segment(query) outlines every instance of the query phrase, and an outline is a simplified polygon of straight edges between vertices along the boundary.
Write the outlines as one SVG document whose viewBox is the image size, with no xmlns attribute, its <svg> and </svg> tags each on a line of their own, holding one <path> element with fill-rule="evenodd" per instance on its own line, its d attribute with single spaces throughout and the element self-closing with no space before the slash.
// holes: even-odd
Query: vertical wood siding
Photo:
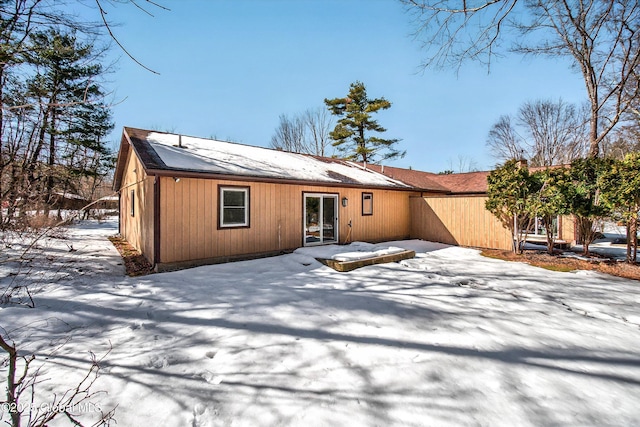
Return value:
<svg viewBox="0 0 640 427">
<path fill-rule="evenodd" d="M 130 149 L 126 165 L 121 189 L 120 206 L 120 222 L 121 234 L 132 246 L 141 251 L 150 262 L 154 264 L 153 241 L 154 235 L 153 231 L 154 199 L 153 195 L 154 177 L 146 174 L 141 164 Z M 131 190 L 135 190 L 135 198 L 134 217 L 131 216 Z"/>
<path fill-rule="evenodd" d="M 560 219 L 560 223 L 559 238 L 566 241 L 571 244 L 575 244 L 576 242 L 575 220 L 572 215 L 570 216 L 562 216 Z"/>
<path fill-rule="evenodd" d="M 431 196 L 427 197 L 411 197 L 411 237 L 431 241 L 464 246 L 491 248 L 508 250 L 512 248 L 512 241 L 510 233 L 485 207 L 486 196 Z"/>
<path fill-rule="evenodd" d="M 340 243 L 344 243 L 349 232 L 348 222 L 353 223 L 349 241 L 378 241 L 408 238 L 410 234 L 410 219 L 409 196 L 416 193 L 403 191 L 359 189 L 218 180 L 183 178 L 177 183 L 170 177 L 162 177 L 160 183 L 160 259 L 156 262 L 169 263 L 291 250 L 303 246 L 303 192 L 339 194 L 339 205 L 338 210 Z M 218 229 L 218 185 L 245 186 L 250 188 L 250 228 Z M 373 192 L 374 212 L 373 216 L 361 216 L 361 197 L 362 191 Z M 340 201 L 345 196 L 349 200 L 347 208 L 341 206 Z"/>
</svg>

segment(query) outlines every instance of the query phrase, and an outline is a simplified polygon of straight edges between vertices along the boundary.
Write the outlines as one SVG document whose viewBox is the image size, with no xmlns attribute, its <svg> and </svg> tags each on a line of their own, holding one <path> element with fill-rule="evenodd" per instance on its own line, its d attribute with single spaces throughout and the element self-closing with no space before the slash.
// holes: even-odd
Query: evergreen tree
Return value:
<svg viewBox="0 0 640 427">
<path fill-rule="evenodd" d="M 66 144 L 66 148 L 61 160 L 65 172 L 61 176 L 61 190 L 65 193 L 70 192 L 81 196 L 86 200 L 95 200 L 96 191 L 103 182 L 105 177 L 109 175 L 115 165 L 115 158 L 111 150 L 106 144 L 105 139 L 113 127 L 110 110 L 103 103 L 90 103 L 76 105 L 74 114 L 64 133 Z"/>
<path fill-rule="evenodd" d="M 505 228 L 511 231 L 513 238 L 513 250 L 516 254 L 521 252 L 526 231 L 529 227 L 531 219 L 532 203 L 532 195 L 535 190 L 536 182 L 532 179 L 527 167 L 516 160 L 511 160 L 490 173 L 487 179 L 488 183 L 488 198 L 484 206 L 498 218 Z"/>
<path fill-rule="evenodd" d="M 92 158 L 95 153 L 105 155 L 107 151 L 103 139 L 111 128 L 110 114 L 102 101 L 104 94 L 97 81 L 103 73 L 102 67 L 97 61 L 99 57 L 93 45 L 79 42 L 73 32 L 66 33 L 58 30 L 34 33 L 31 37 L 31 47 L 29 51 L 29 61 L 35 66 L 36 74 L 28 81 L 29 91 L 39 109 L 40 122 L 35 147 L 31 154 L 27 169 L 32 198 L 41 197 L 46 214 L 58 197 L 56 193 L 68 191 L 72 177 L 81 178 L 74 169 L 75 160 L 68 161 L 81 153 Z M 32 185 L 36 180 L 36 176 L 40 176 L 39 185 Z M 86 150 L 77 150 L 83 146 Z"/>
<path fill-rule="evenodd" d="M 568 214 L 570 210 L 571 186 L 569 179 L 569 173 L 564 167 L 558 168 L 550 168 L 534 172 L 531 176 L 532 181 L 531 190 L 532 190 L 529 211 L 531 217 L 537 217 L 542 220 L 543 225 L 545 229 L 548 253 L 553 255 L 554 239 L 554 220 L 559 215 L 563 215 Z"/>
<path fill-rule="evenodd" d="M 601 197 L 603 201 L 622 217 L 626 224 L 627 236 L 627 248 L 626 261 L 630 263 L 634 262 L 637 258 L 637 246 L 638 240 L 637 236 L 640 207 L 640 152 L 629 153 L 622 161 L 612 161 L 609 166 L 600 177 L 599 181 L 601 190 Z"/>
<path fill-rule="evenodd" d="M 98 155 L 92 150 L 74 150 L 71 143 L 75 136 L 69 136 L 67 127 L 71 126 L 83 104 L 93 106 L 95 110 L 108 110 L 98 77 L 104 72 L 98 64 L 101 59 L 96 53 L 93 43 L 84 43 L 80 40 L 98 40 L 101 35 L 108 35 L 123 52 L 139 63 L 112 34 L 108 13 L 113 4 L 103 0 L 96 0 L 93 19 L 86 15 L 82 18 L 69 13 L 66 2 L 41 0 L 0 0 L 0 139 L 0 203 L 4 207 L 0 211 L 0 229 L 29 225 L 24 221 L 15 221 L 19 217 L 26 220 L 25 212 L 37 210 L 39 204 L 53 201 L 51 197 L 65 185 L 69 152 L 84 152 L 92 158 Z M 117 1 L 147 12 L 146 7 L 165 9 L 159 2 L 147 2 L 146 6 L 131 0 Z M 76 76 L 64 74 L 77 72 Z"/>
<path fill-rule="evenodd" d="M 602 171 L 605 165 L 604 161 L 598 158 L 587 158 L 583 159 L 577 159 L 572 162 L 569 172 L 569 179 L 571 183 L 569 199 L 570 207 L 570 211 L 574 214 L 578 236 L 577 241 L 583 245 L 583 255 L 589 256 L 589 246 L 595 239 L 598 234 L 595 225 L 600 220 L 608 216 L 610 212 L 606 205 L 600 202 L 596 196 L 599 192 L 598 178 Z"/>
<path fill-rule="evenodd" d="M 349 93 L 345 98 L 324 99 L 325 103 L 333 115 L 340 117 L 330 136 L 334 141 L 333 145 L 342 153 L 344 158 L 357 161 L 374 163 L 379 160 L 403 157 L 406 153 L 395 149 L 394 145 L 400 140 L 396 139 L 385 139 L 374 136 L 368 136 L 369 131 L 381 133 L 387 130 L 372 118 L 372 113 L 391 108 L 391 103 L 384 98 L 371 99 L 367 97 L 366 89 L 363 83 L 357 81 L 350 85 Z"/>
</svg>

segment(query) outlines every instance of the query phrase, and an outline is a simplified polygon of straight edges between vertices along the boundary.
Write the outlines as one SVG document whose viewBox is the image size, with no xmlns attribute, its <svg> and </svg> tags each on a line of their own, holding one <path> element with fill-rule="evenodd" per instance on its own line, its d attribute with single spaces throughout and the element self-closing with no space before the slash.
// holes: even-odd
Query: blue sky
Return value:
<svg viewBox="0 0 640 427">
<path fill-rule="evenodd" d="M 158 0 L 172 10 L 167 11 L 151 8 L 153 18 L 128 4 L 109 9 L 110 19 L 121 24 L 113 29 L 118 38 L 135 57 L 161 75 L 149 73 L 114 48 L 112 55 L 121 57 L 116 72 L 109 77 L 115 100 L 114 115 L 116 127 L 110 139 L 117 145 L 123 126 L 174 131 L 188 135 L 223 139 L 267 147 L 282 114 L 297 114 L 307 109 L 323 106 L 323 99 L 346 96 L 350 83 L 358 80 L 366 84 L 369 97 L 384 97 L 393 103 L 391 108 L 376 115 L 380 124 L 387 128 L 386 137 L 402 139 L 398 148 L 408 151 L 406 157 L 388 164 L 395 166 L 438 172 L 450 168 L 457 169 L 460 156 L 473 160 L 479 169 L 489 169 L 496 163 L 485 146 L 488 130 L 501 114 L 514 113 L 524 101 L 560 97 L 568 102 L 581 103 L 586 97 L 580 74 L 572 72 L 566 62 L 544 59 L 526 59 L 513 55 L 494 62 L 490 73 L 479 64 L 467 63 L 459 70 L 421 70 L 420 64 L 424 54 L 412 36 L 412 18 L 398 1 L 388 0 Z"/>
</svg>

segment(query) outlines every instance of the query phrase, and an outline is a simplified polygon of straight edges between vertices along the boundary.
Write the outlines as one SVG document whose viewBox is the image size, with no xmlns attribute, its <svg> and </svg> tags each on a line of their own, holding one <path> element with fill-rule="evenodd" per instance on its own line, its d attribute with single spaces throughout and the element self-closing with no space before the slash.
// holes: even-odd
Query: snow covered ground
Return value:
<svg viewBox="0 0 640 427">
<path fill-rule="evenodd" d="M 48 401 L 51 392 L 72 386 L 90 365 L 90 351 L 106 357 L 94 389 L 106 391 L 93 400 L 104 411 L 117 405 L 115 417 L 119 426 L 315 425 L 562 426 L 631 426 L 640 424 L 640 283 L 591 272 L 560 273 L 482 257 L 474 250 L 418 241 L 392 242 L 388 245 L 417 251 L 414 259 L 338 273 L 314 260 L 314 256 L 329 257 L 358 247 L 308 247 L 285 256 L 130 278 L 124 277 L 120 257 L 105 236 L 116 233 L 116 223 L 85 222 L 61 236 L 42 241 L 38 257 L 19 273 L 15 263 L 0 263 L 0 285 L 34 282 L 30 285 L 37 308 L 7 304 L 0 306 L 0 324 L 23 352 L 32 352 L 43 365 L 36 403 Z M 14 243 L 0 254 L 5 259 L 20 248 Z M 88 410 L 86 421 L 96 416 Z M 7 367 L 0 367 L 2 379 Z"/>
<path fill-rule="evenodd" d="M 605 222 L 603 225 L 603 230 L 604 238 L 595 240 L 590 247 L 590 251 L 615 258 L 619 260 L 625 260 L 627 247 L 626 244 L 626 227 L 618 225 L 612 222 Z M 636 256 L 636 261 L 640 260 L 640 257 Z M 582 246 L 577 247 L 581 250 Z"/>
</svg>

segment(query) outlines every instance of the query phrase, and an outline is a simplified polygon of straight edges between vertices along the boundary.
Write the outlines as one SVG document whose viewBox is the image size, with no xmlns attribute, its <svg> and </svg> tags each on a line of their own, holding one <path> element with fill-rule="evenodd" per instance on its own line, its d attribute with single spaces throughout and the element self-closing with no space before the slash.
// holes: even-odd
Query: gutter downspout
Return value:
<svg viewBox="0 0 640 427">
<path fill-rule="evenodd" d="M 118 196 L 118 207 L 119 205 L 118 214 L 118 219 L 119 217 L 118 226 L 118 233 L 121 237 L 122 235 L 122 204 L 122 199 L 120 191 L 117 192 Z"/>
<path fill-rule="evenodd" d="M 154 177 L 154 201 L 153 224 L 153 238 L 154 270 L 157 271 L 157 267 L 160 262 L 161 253 L 160 248 L 161 239 L 160 238 L 160 178 L 157 174 Z"/>
</svg>

